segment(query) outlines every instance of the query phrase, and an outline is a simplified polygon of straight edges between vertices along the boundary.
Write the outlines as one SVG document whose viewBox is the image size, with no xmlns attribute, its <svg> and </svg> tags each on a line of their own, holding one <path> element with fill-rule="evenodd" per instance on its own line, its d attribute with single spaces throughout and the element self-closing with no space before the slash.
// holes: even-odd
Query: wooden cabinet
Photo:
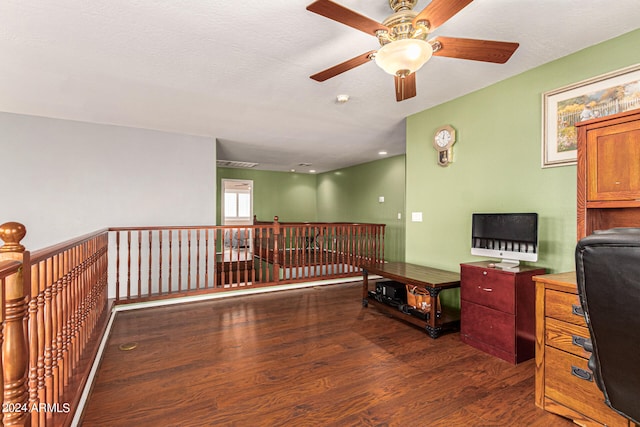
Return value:
<svg viewBox="0 0 640 427">
<path fill-rule="evenodd" d="M 578 134 L 577 200 L 577 237 L 580 239 L 596 231 L 617 227 L 640 227 L 640 109 L 575 124 Z"/>
<path fill-rule="evenodd" d="M 532 276 L 546 273 L 544 269 L 524 267 L 512 271 L 489 267 L 489 261 L 461 264 L 460 294 L 461 298 L 461 341 L 511 363 L 519 363 L 534 356 L 535 319 L 535 292 Z"/>
<path fill-rule="evenodd" d="M 575 272 L 538 276 L 534 278 L 536 285 L 536 360 L 535 393 L 536 405 L 546 410 L 566 417 L 581 425 L 592 425 L 625 426 L 634 425 L 608 407 L 604 402 L 604 397 L 593 380 L 591 372 L 587 365 L 590 354 L 583 349 L 582 343 L 589 338 L 589 333 L 580 304 L 577 289 Z"/>
</svg>

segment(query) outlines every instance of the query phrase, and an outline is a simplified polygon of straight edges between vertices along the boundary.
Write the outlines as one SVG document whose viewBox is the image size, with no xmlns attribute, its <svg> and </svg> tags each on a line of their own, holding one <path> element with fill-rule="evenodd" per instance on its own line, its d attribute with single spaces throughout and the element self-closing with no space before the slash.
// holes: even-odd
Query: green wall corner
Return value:
<svg viewBox="0 0 640 427">
<path fill-rule="evenodd" d="M 370 162 L 318 175 L 318 220 L 325 222 L 354 222 L 386 224 L 385 231 L 385 260 L 390 261 L 404 261 L 405 250 L 405 156 L 401 155 Z M 384 197 L 384 202 L 380 202 L 380 197 Z"/>
</svg>

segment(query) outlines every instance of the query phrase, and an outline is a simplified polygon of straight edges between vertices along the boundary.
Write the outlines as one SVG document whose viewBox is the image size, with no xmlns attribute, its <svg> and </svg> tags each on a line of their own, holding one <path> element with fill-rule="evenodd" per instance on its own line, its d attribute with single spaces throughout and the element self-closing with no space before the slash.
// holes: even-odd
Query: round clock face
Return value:
<svg viewBox="0 0 640 427">
<path fill-rule="evenodd" d="M 438 132 L 435 137 L 435 141 L 438 146 L 442 148 L 446 147 L 451 141 L 452 137 L 451 133 L 448 130 L 444 129 Z"/>
</svg>

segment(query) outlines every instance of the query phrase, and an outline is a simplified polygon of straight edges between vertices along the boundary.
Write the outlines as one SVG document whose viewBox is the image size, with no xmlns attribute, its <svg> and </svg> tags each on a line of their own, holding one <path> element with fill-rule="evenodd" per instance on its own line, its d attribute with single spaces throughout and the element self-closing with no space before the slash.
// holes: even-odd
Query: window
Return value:
<svg viewBox="0 0 640 427">
<path fill-rule="evenodd" d="M 249 192 L 239 191 L 231 191 L 227 190 L 224 195 L 224 202 L 225 218 L 250 218 L 251 214 L 251 197 Z"/>
</svg>

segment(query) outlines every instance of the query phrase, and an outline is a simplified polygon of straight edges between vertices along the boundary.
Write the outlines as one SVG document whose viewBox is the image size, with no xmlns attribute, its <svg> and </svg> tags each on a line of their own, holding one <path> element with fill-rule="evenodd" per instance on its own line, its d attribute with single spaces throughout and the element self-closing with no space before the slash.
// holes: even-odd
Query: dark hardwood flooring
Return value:
<svg viewBox="0 0 640 427">
<path fill-rule="evenodd" d="M 95 383 L 84 412 L 82 426 L 436 426 L 572 426 L 572 422 L 537 408 L 534 403 L 534 360 L 515 366 L 461 343 L 457 332 L 432 340 L 421 329 L 379 313 L 374 307 L 361 307 L 361 282 L 239 297 L 118 313 Z M 121 351 L 119 346 L 130 341 L 139 344 L 133 351 Z"/>
</svg>

